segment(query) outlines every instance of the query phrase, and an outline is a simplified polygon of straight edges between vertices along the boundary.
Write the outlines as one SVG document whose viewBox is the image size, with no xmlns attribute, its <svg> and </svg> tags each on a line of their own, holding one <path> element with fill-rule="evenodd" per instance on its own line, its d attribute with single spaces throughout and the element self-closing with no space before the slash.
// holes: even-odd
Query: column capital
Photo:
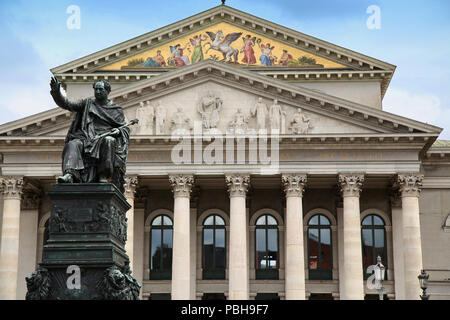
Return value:
<svg viewBox="0 0 450 320">
<path fill-rule="evenodd" d="M 353 196 L 359 197 L 361 190 L 362 192 L 362 187 L 364 180 L 364 174 L 339 174 L 338 178 L 338 182 L 343 197 L 351 196 L 355 197 Z"/>
<path fill-rule="evenodd" d="M 406 174 L 398 174 L 397 178 L 397 182 L 401 196 L 402 197 L 418 197 L 420 193 L 423 179 L 424 175 L 423 174 L 415 173 L 410 173 Z"/>
<path fill-rule="evenodd" d="M 23 192 L 21 198 L 21 210 L 35 210 L 39 209 L 41 198 L 41 194 L 32 190 L 23 190 Z"/>
<path fill-rule="evenodd" d="M 178 197 L 189 197 L 192 190 L 192 187 L 194 183 L 194 179 L 193 175 L 184 175 L 180 174 L 178 175 L 170 175 L 169 177 L 169 181 L 172 187 L 172 189 L 175 198 Z"/>
<path fill-rule="evenodd" d="M 250 176 L 245 174 L 234 174 L 230 175 L 226 175 L 225 179 L 230 197 L 238 196 L 241 197 L 245 197 L 248 190 L 249 185 L 250 181 Z"/>
<path fill-rule="evenodd" d="M 296 197 L 302 197 L 303 195 L 305 186 L 307 181 L 307 177 L 306 174 L 283 174 L 282 177 L 282 183 L 284 187 L 284 191 L 287 197 L 295 196 Z"/>
<path fill-rule="evenodd" d="M 4 177 L 0 177 L 0 188 L 5 199 L 21 199 L 22 191 L 23 191 L 24 181 L 23 177 L 11 176 L 2 176 Z"/>
<path fill-rule="evenodd" d="M 124 192 L 126 198 L 134 198 L 134 196 L 136 189 L 138 185 L 138 177 L 136 176 L 125 176 L 124 178 L 125 182 L 124 186 L 125 190 L 125 194 Z"/>
</svg>

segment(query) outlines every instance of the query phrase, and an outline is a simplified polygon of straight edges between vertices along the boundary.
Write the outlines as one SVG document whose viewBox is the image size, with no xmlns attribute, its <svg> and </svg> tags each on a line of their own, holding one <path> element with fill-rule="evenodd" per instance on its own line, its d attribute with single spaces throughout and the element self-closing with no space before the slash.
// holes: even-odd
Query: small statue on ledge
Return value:
<svg viewBox="0 0 450 320">
<path fill-rule="evenodd" d="M 108 94 L 112 91 L 108 81 L 102 80 L 95 82 L 93 86 L 96 99 L 87 98 L 76 102 L 71 102 L 61 94 L 59 81 L 54 77 L 50 81 L 51 94 L 55 102 L 59 107 L 77 113 L 67 134 L 62 155 L 62 165 L 63 175 L 58 178 L 58 183 L 103 183 L 112 182 L 124 194 L 124 177 L 126 170 L 126 165 L 130 133 L 129 125 L 135 124 L 139 120 L 133 120 L 127 125 L 123 110 L 108 98 Z"/>
</svg>

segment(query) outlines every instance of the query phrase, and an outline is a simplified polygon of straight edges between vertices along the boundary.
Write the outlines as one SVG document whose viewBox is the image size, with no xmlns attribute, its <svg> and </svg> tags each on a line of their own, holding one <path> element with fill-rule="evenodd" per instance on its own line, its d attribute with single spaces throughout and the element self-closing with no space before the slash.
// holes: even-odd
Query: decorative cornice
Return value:
<svg viewBox="0 0 450 320">
<path fill-rule="evenodd" d="M 399 174 L 397 177 L 397 181 L 401 195 L 401 197 L 418 197 L 420 193 L 424 176 L 423 174 L 413 173 L 409 174 Z"/>
<path fill-rule="evenodd" d="M 175 198 L 180 197 L 190 197 L 190 194 L 192 190 L 192 187 L 194 183 L 194 179 L 193 175 L 170 175 L 169 177 L 169 181 L 172 187 L 172 189 Z"/>
<path fill-rule="evenodd" d="M 339 174 L 338 179 L 341 192 L 343 197 L 348 197 L 350 196 L 355 197 L 359 197 L 362 190 L 362 188 L 364 180 L 364 174 Z"/>
<path fill-rule="evenodd" d="M 138 186 L 138 177 L 136 176 L 127 176 L 124 178 L 125 182 L 124 186 L 125 190 L 125 194 L 124 192 L 126 198 L 134 199 L 134 195 L 136 191 L 136 187 Z"/>
<path fill-rule="evenodd" d="M 286 196 L 287 197 L 302 197 L 303 195 L 305 186 L 307 181 L 307 177 L 306 174 L 302 175 L 294 174 L 283 174 L 282 177 L 282 182 Z"/>
<path fill-rule="evenodd" d="M 230 197 L 245 197 L 248 190 L 249 185 L 250 181 L 250 177 L 249 175 L 241 174 L 234 174 L 232 175 L 226 175 L 225 178 L 228 189 L 228 190 Z"/>
<path fill-rule="evenodd" d="M 18 199 L 20 200 L 22 195 L 24 183 L 24 181 L 23 177 L 13 177 L 9 176 L 11 177 L 0 177 L 0 187 L 2 190 L 3 197 L 6 199 Z"/>
</svg>

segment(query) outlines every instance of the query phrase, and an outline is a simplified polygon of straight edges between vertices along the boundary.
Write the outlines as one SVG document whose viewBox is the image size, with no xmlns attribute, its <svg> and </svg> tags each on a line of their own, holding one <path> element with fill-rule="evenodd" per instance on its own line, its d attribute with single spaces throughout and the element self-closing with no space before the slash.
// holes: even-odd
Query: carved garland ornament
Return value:
<svg viewBox="0 0 450 320">
<path fill-rule="evenodd" d="M 172 190 L 174 194 L 174 197 L 189 197 L 192 190 L 192 186 L 194 182 L 194 179 L 192 175 L 172 175 L 174 176 L 169 176 L 169 181 L 172 187 Z"/>
<path fill-rule="evenodd" d="M 286 196 L 287 197 L 293 196 L 297 197 L 301 197 L 303 194 L 305 185 L 307 181 L 307 176 L 305 175 L 287 174 L 286 175 L 282 175 L 282 182 Z"/>
<path fill-rule="evenodd" d="M 362 174 L 353 174 L 345 175 L 341 174 L 340 176 L 339 174 L 339 184 L 342 194 L 344 197 L 349 196 L 355 196 L 359 197 L 362 187 L 364 180 L 364 175 Z"/>
<path fill-rule="evenodd" d="M 0 189 L 2 189 L 2 191 L 4 198 L 8 199 L 9 198 L 21 199 L 24 183 L 23 177 L 1 177 L 0 180 Z"/>
<path fill-rule="evenodd" d="M 248 190 L 248 188 L 250 181 L 250 176 L 248 175 L 228 175 L 224 178 L 226 178 L 226 182 L 230 196 L 231 197 L 236 196 L 245 197 L 246 194 Z"/>
<path fill-rule="evenodd" d="M 420 193 L 423 179 L 424 175 L 420 174 L 399 174 L 397 178 L 397 180 L 401 194 L 402 197 L 407 196 L 413 196 L 418 197 Z"/>
</svg>

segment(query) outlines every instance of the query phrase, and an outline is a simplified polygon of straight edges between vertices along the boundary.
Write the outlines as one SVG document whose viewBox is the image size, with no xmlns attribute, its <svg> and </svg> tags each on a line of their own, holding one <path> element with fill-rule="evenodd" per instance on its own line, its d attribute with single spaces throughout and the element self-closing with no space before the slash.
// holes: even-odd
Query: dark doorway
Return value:
<svg viewBox="0 0 450 320">
<path fill-rule="evenodd" d="M 280 298 L 277 293 L 258 293 L 255 298 L 255 300 L 280 300 Z"/>
<path fill-rule="evenodd" d="M 204 293 L 202 297 L 202 300 L 226 300 L 224 293 Z"/>
<path fill-rule="evenodd" d="M 154 293 L 150 295 L 149 300 L 171 300 L 171 294 L 169 293 Z"/>
<path fill-rule="evenodd" d="M 331 293 L 311 293 L 309 300 L 334 300 Z"/>
</svg>

